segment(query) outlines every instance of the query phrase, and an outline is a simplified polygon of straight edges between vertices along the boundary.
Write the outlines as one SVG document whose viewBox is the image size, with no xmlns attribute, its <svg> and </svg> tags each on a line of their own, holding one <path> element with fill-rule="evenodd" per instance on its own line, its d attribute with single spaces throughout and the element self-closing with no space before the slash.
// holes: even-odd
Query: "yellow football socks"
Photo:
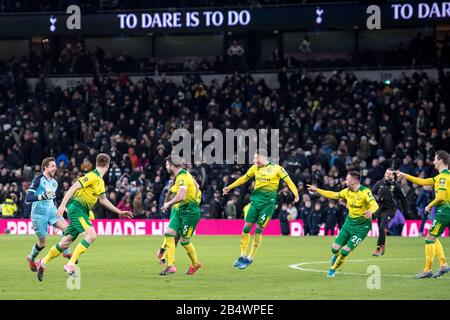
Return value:
<svg viewBox="0 0 450 320">
<path fill-rule="evenodd" d="M 346 260 L 347 256 L 343 256 L 342 254 L 339 254 L 337 259 L 336 260 L 336 261 L 332 267 L 331 268 L 335 270 L 341 266 L 344 262 Z"/>
<path fill-rule="evenodd" d="M 166 233 L 165 240 L 166 245 L 167 261 L 167 265 L 169 266 L 173 266 L 175 262 L 175 240 L 173 236 L 171 235 L 167 235 Z"/>
<path fill-rule="evenodd" d="M 260 245 L 262 241 L 262 234 L 257 232 L 259 231 L 257 230 L 256 230 L 253 241 L 251 250 L 249 256 L 249 258 L 253 259 L 256 253 L 258 248 Z"/>
<path fill-rule="evenodd" d="M 69 262 L 71 264 L 75 264 L 81 255 L 82 254 L 87 251 L 90 245 L 84 238 L 77 246 Z"/>
<path fill-rule="evenodd" d="M 445 265 L 446 265 L 446 260 L 444 252 L 442 245 L 439 240 L 440 239 L 436 239 L 435 242 L 435 247 L 436 255 L 437 255 L 439 259 L 439 263 L 441 267 Z"/>
<path fill-rule="evenodd" d="M 425 250 L 426 261 L 425 265 L 424 272 L 428 272 L 432 269 L 431 268 L 434 258 L 436 251 L 435 247 L 435 243 L 431 242 L 427 242 L 427 240 L 426 239 Z"/>
<path fill-rule="evenodd" d="M 335 270 L 341 266 L 343 264 L 350 252 L 343 249 L 341 249 L 334 264 L 331 268 L 331 269 Z"/>
<path fill-rule="evenodd" d="M 46 264 L 52 260 L 53 259 L 59 256 L 64 251 L 60 248 L 59 244 L 55 244 L 57 245 L 52 246 L 48 253 L 47 254 L 42 260 L 43 263 Z"/>
<path fill-rule="evenodd" d="M 247 230 L 244 230 L 241 236 L 241 242 L 240 246 L 241 252 L 241 256 L 245 257 L 247 255 L 247 251 L 248 245 L 250 238 L 250 233 L 248 232 L 244 232 Z"/>
<path fill-rule="evenodd" d="M 166 239 L 164 236 L 163 242 L 161 246 L 162 249 L 165 249 L 166 245 Z"/>
<path fill-rule="evenodd" d="M 185 249 L 191 261 L 191 265 L 194 266 L 196 266 L 198 262 L 197 255 L 196 257 L 196 252 L 195 248 L 193 244 L 189 242 L 188 243 L 184 243 L 182 242 L 181 244 Z"/>
</svg>

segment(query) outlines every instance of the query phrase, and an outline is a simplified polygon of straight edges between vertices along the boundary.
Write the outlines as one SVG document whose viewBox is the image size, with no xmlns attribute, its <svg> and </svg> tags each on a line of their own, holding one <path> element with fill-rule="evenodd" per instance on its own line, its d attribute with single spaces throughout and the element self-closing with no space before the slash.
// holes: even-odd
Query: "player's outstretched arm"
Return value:
<svg viewBox="0 0 450 320">
<path fill-rule="evenodd" d="M 308 191 L 312 192 L 313 193 L 317 192 L 319 194 L 329 199 L 338 200 L 340 197 L 339 192 L 330 191 L 321 189 L 311 185 L 307 185 Z"/>
<path fill-rule="evenodd" d="M 434 179 L 432 178 L 427 178 L 425 179 L 406 174 L 400 171 L 395 171 L 398 177 L 407 179 L 409 181 L 417 185 L 423 186 L 434 185 Z"/>
<path fill-rule="evenodd" d="M 291 178 L 288 175 L 283 181 L 285 182 L 290 190 L 294 196 L 294 203 L 297 203 L 299 201 L 299 197 L 298 190 L 296 186 L 293 182 Z"/>
<path fill-rule="evenodd" d="M 128 218 L 133 218 L 134 216 L 134 214 L 130 211 L 123 211 L 119 209 L 111 203 L 104 193 L 100 195 L 99 200 L 100 204 L 102 205 L 109 210 L 121 216 L 124 216 Z"/>
<path fill-rule="evenodd" d="M 239 178 L 231 184 L 223 189 L 223 193 L 224 195 L 228 193 L 231 189 L 238 187 L 246 183 L 249 179 L 250 178 L 246 175 L 244 175 Z"/>
<path fill-rule="evenodd" d="M 77 181 L 71 186 L 65 195 L 57 211 L 58 216 L 62 216 L 67 210 L 67 207 L 66 207 L 69 200 L 70 200 L 77 190 L 81 188 L 81 185 L 79 181 Z"/>
<path fill-rule="evenodd" d="M 184 186 L 180 186 L 178 189 L 176 196 L 171 199 L 170 201 L 166 201 L 161 209 L 161 210 L 165 212 L 168 208 L 175 204 L 184 200 L 186 196 L 187 190 L 188 189 Z"/>
</svg>

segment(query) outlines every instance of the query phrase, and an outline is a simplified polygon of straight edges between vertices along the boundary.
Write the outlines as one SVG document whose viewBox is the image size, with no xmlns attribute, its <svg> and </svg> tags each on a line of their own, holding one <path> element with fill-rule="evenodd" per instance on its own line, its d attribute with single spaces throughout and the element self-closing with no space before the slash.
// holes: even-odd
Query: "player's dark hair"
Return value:
<svg viewBox="0 0 450 320">
<path fill-rule="evenodd" d="M 108 166 L 110 162 L 110 158 L 108 154 L 102 153 L 101 153 L 97 155 L 96 160 L 96 166 L 99 167 L 104 167 Z"/>
<path fill-rule="evenodd" d="M 181 157 L 177 155 L 173 154 L 167 157 L 166 156 L 166 161 L 170 163 L 172 165 L 178 168 L 184 167 L 183 166 L 184 161 L 182 157 Z"/>
<path fill-rule="evenodd" d="M 443 150 L 438 150 L 435 154 L 435 157 L 436 155 L 437 159 L 442 160 L 445 165 L 449 165 L 450 161 L 450 154 Z"/>
<path fill-rule="evenodd" d="M 42 170 L 43 170 L 43 169 L 48 167 L 52 161 L 56 162 L 56 161 L 54 157 L 47 157 L 43 159 L 41 166 Z"/>
<path fill-rule="evenodd" d="M 349 175 L 354 178 L 358 180 L 359 182 L 360 180 L 360 173 L 357 171 L 349 171 L 348 174 Z"/>
</svg>

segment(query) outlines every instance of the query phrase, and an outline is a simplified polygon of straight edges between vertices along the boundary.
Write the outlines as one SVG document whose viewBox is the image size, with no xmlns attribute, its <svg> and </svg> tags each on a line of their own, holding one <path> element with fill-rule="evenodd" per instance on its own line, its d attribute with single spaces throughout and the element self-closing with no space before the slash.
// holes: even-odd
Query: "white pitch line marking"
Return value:
<svg viewBox="0 0 450 320">
<path fill-rule="evenodd" d="M 330 261 L 317 261 L 315 262 L 305 262 L 291 265 L 288 267 L 296 270 L 310 272 L 327 273 L 327 270 L 312 269 L 308 268 L 301 267 L 306 265 L 321 264 L 330 264 Z M 373 262 L 374 264 L 378 261 L 390 261 L 395 260 L 393 261 L 404 260 L 423 260 L 423 258 L 399 258 L 395 259 L 377 259 L 371 260 L 367 259 L 349 260 L 345 263 L 356 262 Z M 415 275 L 405 275 L 391 274 L 381 273 L 382 276 L 392 277 L 409 278 L 415 278 Z M 355 275 L 364 276 L 368 276 L 368 273 L 360 273 L 348 272 L 336 271 L 337 274 Z M 443 279 L 450 280 L 444 276 L 438 279 Z"/>
</svg>

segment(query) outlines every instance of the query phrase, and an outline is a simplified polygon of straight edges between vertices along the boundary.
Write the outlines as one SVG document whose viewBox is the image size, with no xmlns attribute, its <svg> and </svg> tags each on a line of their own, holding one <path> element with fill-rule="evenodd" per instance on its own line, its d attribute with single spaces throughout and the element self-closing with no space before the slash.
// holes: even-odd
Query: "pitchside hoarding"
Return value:
<svg viewBox="0 0 450 320">
<path fill-rule="evenodd" d="M 151 235 L 162 236 L 169 222 L 168 220 L 127 220 L 117 219 L 107 220 L 100 219 L 92 221 L 98 235 L 119 236 L 129 235 L 138 236 Z M 201 219 L 196 230 L 196 235 L 241 235 L 244 222 L 239 220 Z M 30 235 L 35 234 L 30 219 L 0 219 L 0 234 L 8 232 L 12 235 Z M 406 220 L 402 233 L 403 237 L 419 237 L 420 220 Z M 302 220 L 294 220 L 290 222 L 290 236 L 303 236 L 304 232 Z M 264 231 L 264 235 L 280 236 L 280 224 L 279 220 L 272 220 Z M 377 237 L 379 232 L 377 221 L 372 221 L 372 229 L 369 233 L 369 237 Z M 424 233 L 427 234 L 431 225 L 431 221 L 426 221 Z M 55 232 L 54 227 L 49 227 L 49 235 L 59 234 L 61 231 Z M 324 236 L 324 226 L 321 226 L 319 235 Z M 442 236 L 448 236 L 448 230 L 447 228 Z M 337 234 L 339 228 L 335 228 L 335 234 Z"/>
</svg>

